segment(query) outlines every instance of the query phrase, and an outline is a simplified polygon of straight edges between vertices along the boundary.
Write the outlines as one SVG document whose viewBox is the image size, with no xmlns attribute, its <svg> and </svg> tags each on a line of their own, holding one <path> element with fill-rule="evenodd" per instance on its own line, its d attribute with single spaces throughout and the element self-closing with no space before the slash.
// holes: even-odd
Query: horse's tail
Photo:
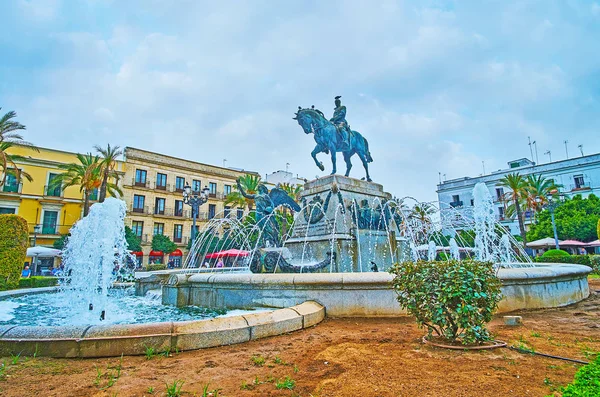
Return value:
<svg viewBox="0 0 600 397">
<path fill-rule="evenodd" d="M 365 145 L 365 149 L 366 153 L 365 152 L 367 162 L 369 163 L 373 162 L 373 158 L 372 158 L 369 150 L 368 141 L 363 137 Z"/>
</svg>

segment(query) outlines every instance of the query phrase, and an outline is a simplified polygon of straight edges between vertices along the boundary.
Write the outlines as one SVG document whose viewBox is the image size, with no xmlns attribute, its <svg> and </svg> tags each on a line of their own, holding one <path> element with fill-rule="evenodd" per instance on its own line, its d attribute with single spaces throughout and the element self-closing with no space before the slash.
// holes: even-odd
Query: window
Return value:
<svg viewBox="0 0 600 397">
<path fill-rule="evenodd" d="M 213 219 L 215 217 L 216 211 L 216 205 L 214 204 L 209 204 L 208 214 L 208 218 L 211 219 Z"/>
<path fill-rule="evenodd" d="M 503 207 L 499 207 L 498 210 L 498 214 L 499 220 L 504 220 L 505 214 L 504 209 Z"/>
<path fill-rule="evenodd" d="M 574 176 L 575 188 L 578 189 L 585 187 L 584 176 L 582 175 L 576 175 Z"/>
<path fill-rule="evenodd" d="M 176 242 L 181 242 L 182 240 L 182 235 L 183 225 L 179 224 L 175 224 L 174 227 L 173 241 Z"/>
<path fill-rule="evenodd" d="M 155 208 L 154 213 L 160 215 L 164 215 L 165 213 L 165 199 L 163 198 L 156 198 L 155 201 Z"/>
<path fill-rule="evenodd" d="M 501 201 L 502 200 L 504 196 L 504 192 L 503 188 L 496 188 L 496 195 L 497 201 Z"/>
<path fill-rule="evenodd" d="M 176 187 L 175 185 L 176 191 L 181 192 L 183 191 L 185 184 L 185 179 L 182 177 L 176 177 Z"/>
<path fill-rule="evenodd" d="M 90 194 L 89 199 L 93 201 L 97 201 L 98 200 L 99 192 L 98 188 L 94 188 Z"/>
<path fill-rule="evenodd" d="M 473 206 L 474 206 L 474 199 L 471 199 L 470 201 L 470 205 Z"/>
<path fill-rule="evenodd" d="M 163 235 L 164 233 L 164 223 L 154 223 L 154 235 Z"/>
<path fill-rule="evenodd" d="M 9 173 L 10 171 L 6 173 L 6 180 L 3 186 L 3 191 L 6 192 L 18 192 L 19 184 L 17 183 L 17 179 L 15 175 Z"/>
<path fill-rule="evenodd" d="M 201 181 L 199 180 L 193 180 L 192 182 L 192 186 L 191 186 L 193 191 L 201 191 Z"/>
<path fill-rule="evenodd" d="M 157 173 L 156 186 L 157 189 L 166 190 L 167 182 L 167 174 Z"/>
<path fill-rule="evenodd" d="M 227 206 L 225 206 L 224 209 L 224 218 L 229 218 L 230 216 L 231 211 L 231 207 Z"/>
<path fill-rule="evenodd" d="M 244 209 L 242 208 L 238 208 L 237 211 L 237 218 L 238 220 L 243 218 L 244 214 Z"/>
<path fill-rule="evenodd" d="M 143 221 L 133 221 L 132 224 L 132 230 L 135 235 L 140 238 L 142 237 L 143 229 Z"/>
<path fill-rule="evenodd" d="M 56 234 L 57 221 L 58 217 L 58 211 L 49 211 L 45 210 L 43 215 L 42 234 Z"/>
<path fill-rule="evenodd" d="M 137 212 L 142 213 L 144 212 L 145 202 L 145 196 L 141 195 L 134 195 L 133 206 L 133 212 Z"/>
<path fill-rule="evenodd" d="M 61 197 L 62 193 L 61 190 L 61 186 L 58 186 L 52 189 L 48 188 L 47 191 L 47 196 L 56 197 Z M 52 180 L 59 175 L 54 173 L 49 173 L 48 181 L 48 185 L 50 185 Z"/>
<path fill-rule="evenodd" d="M 216 195 L 217 188 L 217 184 L 213 182 L 210 182 L 209 185 L 209 195 L 213 197 L 217 196 Z"/>
<path fill-rule="evenodd" d="M 145 170 L 136 169 L 135 180 L 135 185 L 138 186 L 146 186 L 147 171 Z"/>
<path fill-rule="evenodd" d="M 177 216 L 183 216 L 183 201 L 181 200 L 175 200 L 175 208 L 174 215 Z"/>
<path fill-rule="evenodd" d="M 452 202 L 457 203 L 460 199 L 459 195 L 453 195 L 452 198 Z"/>
<path fill-rule="evenodd" d="M 15 208 L 0 207 L 0 215 L 5 214 L 15 214 Z"/>
<path fill-rule="evenodd" d="M 231 192 L 231 185 L 224 185 L 224 192 L 225 196 L 229 195 Z"/>
</svg>

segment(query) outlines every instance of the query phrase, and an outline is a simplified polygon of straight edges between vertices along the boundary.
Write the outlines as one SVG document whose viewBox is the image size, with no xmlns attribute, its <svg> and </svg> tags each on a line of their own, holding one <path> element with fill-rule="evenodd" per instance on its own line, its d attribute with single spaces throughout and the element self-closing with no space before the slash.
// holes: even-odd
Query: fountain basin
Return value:
<svg viewBox="0 0 600 397">
<path fill-rule="evenodd" d="M 327 315 L 335 317 L 394 316 L 405 314 L 400 308 L 390 284 L 393 276 L 387 273 L 324 273 L 302 274 L 253 274 L 249 273 L 227 274 L 209 274 L 179 275 L 171 277 L 168 284 L 163 286 L 163 304 L 174 305 L 197 305 L 215 309 L 219 308 L 240 309 L 255 307 L 267 307 L 278 308 L 292 306 L 308 300 L 317 302 L 326 307 Z M 500 269 L 498 275 L 502 282 L 502 292 L 504 297 L 499 304 L 498 312 L 507 312 L 516 310 L 560 307 L 577 302 L 589 296 L 587 276 L 591 271 L 590 267 L 573 264 L 537 264 L 531 267 Z"/>
<path fill-rule="evenodd" d="M 279 335 L 315 325 L 325 318 L 325 308 L 316 302 L 306 302 L 289 308 L 228 317 L 222 317 L 208 320 L 138 324 L 95 325 L 91 326 L 24 326 L 4 325 L 0 326 L 0 357 L 9 355 L 63 357 L 71 358 L 80 357 L 108 357 L 124 355 L 143 355 L 147 347 L 153 347 L 155 352 L 191 350 L 245 342 L 269 336 Z"/>
</svg>

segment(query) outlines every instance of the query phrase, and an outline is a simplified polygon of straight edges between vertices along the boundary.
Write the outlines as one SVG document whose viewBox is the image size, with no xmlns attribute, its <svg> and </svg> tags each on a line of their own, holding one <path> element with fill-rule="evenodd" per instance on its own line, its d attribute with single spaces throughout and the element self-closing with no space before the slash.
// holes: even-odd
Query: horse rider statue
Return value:
<svg viewBox="0 0 600 397">
<path fill-rule="evenodd" d="M 341 105 L 341 96 L 335 96 L 335 107 L 333 116 L 330 120 L 336 127 L 337 131 L 341 138 L 346 150 L 348 150 L 351 146 L 350 142 L 351 130 L 349 125 L 346 119 L 346 107 Z"/>
</svg>

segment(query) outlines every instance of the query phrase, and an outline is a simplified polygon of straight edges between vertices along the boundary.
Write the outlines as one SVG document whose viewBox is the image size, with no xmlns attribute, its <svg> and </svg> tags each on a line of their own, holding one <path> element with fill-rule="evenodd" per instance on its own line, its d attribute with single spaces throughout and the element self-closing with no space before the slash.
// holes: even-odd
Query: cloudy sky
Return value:
<svg viewBox="0 0 600 397">
<path fill-rule="evenodd" d="M 351 127 L 367 136 L 374 161 L 370 168 L 373 179 L 397 196 L 411 195 L 422 200 L 433 200 L 440 172 L 449 179 L 483 172 L 505 168 L 508 160 L 530 156 L 528 137 L 537 142 L 539 161 L 548 162 L 550 149 L 553 161 L 566 158 L 564 140 L 568 140 L 569 156 L 577 155 L 581 143 L 585 154 L 600 152 L 600 1 L 392 1 L 308 0 L 304 1 L 90 0 L 13 0 L 0 3 L 3 22 L 0 26 L 0 108 L 17 111 L 19 120 L 27 126 L 26 139 L 40 146 L 83 152 L 107 143 L 136 147 L 207 163 L 255 170 L 263 174 L 287 167 L 309 180 L 320 174 L 309 155 L 315 144 L 291 118 L 298 105 L 314 105 L 331 116 L 334 96 L 341 95 Z M 357 157 L 351 176 L 365 176 Z M 325 165 L 330 168 L 328 157 L 322 154 Z"/>
</svg>

